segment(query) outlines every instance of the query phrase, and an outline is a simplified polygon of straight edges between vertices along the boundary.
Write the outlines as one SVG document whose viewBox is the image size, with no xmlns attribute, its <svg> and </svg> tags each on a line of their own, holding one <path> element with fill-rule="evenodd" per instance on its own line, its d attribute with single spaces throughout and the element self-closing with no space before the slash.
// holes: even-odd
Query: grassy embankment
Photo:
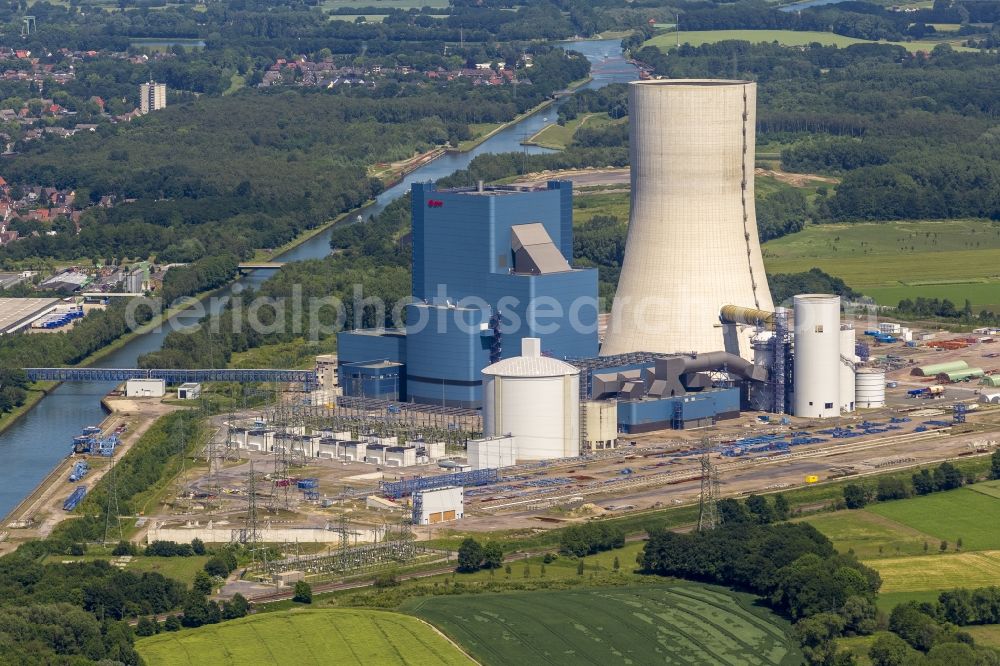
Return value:
<svg viewBox="0 0 1000 666">
<path fill-rule="evenodd" d="M 590 129 L 598 128 L 613 124 L 619 124 L 627 121 L 627 119 L 614 120 L 606 113 L 587 113 L 568 121 L 563 126 L 556 123 L 549 124 L 525 141 L 525 144 L 533 145 L 556 150 L 563 150 L 569 145 L 576 131 L 585 126 Z"/>
<path fill-rule="evenodd" d="M 860 43 L 881 43 L 901 46 L 912 52 L 930 52 L 937 44 L 948 43 L 956 50 L 973 51 L 959 45 L 960 40 L 941 41 L 879 42 L 854 38 L 827 32 L 780 30 L 727 30 L 687 31 L 681 30 L 679 42 L 697 46 L 708 43 L 715 43 L 728 40 L 741 40 L 753 43 L 776 42 L 786 46 L 804 46 L 813 43 L 836 46 L 841 48 Z M 643 46 L 655 46 L 665 50 L 675 46 L 679 37 L 673 31 L 660 34 L 644 42 Z"/>
<path fill-rule="evenodd" d="M 58 382 L 44 381 L 46 382 L 36 382 L 29 384 L 27 391 L 27 395 L 23 404 L 6 413 L 0 414 L 0 434 L 12 426 L 16 421 L 29 411 L 49 393 L 53 389 L 58 386 Z"/>
</svg>

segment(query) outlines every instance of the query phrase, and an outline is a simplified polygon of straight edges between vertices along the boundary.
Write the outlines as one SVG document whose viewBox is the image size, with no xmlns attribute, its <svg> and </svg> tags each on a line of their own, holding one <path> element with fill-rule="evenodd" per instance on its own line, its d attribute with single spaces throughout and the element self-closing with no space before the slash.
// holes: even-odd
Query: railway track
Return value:
<svg viewBox="0 0 1000 666">
<path fill-rule="evenodd" d="M 611 483 L 597 482 L 576 486 L 571 490 L 554 495 L 543 490 L 522 496 L 515 500 L 501 499 L 480 504 L 475 509 L 492 512 L 519 507 L 529 507 L 536 504 L 565 502 L 575 498 L 603 494 L 617 493 L 622 491 L 661 485 L 672 485 L 701 479 L 700 469 L 692 469 L 635 476 Z M 918 433 L 903 433 L 877 439 L 809 449 L 805 448 L 778 455 L 744 459 L 719 464 L 718 469 L 720 473 L 760 466 L 778 464 L 792 460 L 831 457 L 868 450 L 873 450 L 895 445 L 939 438 L 949 432 L 950 427 Z"/>
</svg>

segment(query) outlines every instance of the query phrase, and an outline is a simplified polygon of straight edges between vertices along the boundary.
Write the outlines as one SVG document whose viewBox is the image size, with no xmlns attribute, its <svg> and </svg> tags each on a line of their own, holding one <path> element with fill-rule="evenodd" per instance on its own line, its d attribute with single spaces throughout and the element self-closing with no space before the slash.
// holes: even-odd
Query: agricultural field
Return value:
<svg viewBox="0 0 1000 666">
<path fill-rule="evenodd" d="M 786 46 L 804 46 L 813 43 L 836 46 L 841 48 L 860 43 L 876 43 L 872 41 L 843 36 L 829 32 L 778 30 L 729 30 L 687 31 L 681 30 L 679 41 L 696 46 L 730 40 L 748 41 L 752 43 L 777 42 Z M 676 45 L 679 36 L 673 32 L 667 32 L 655 36 L 645 42 L 642 46 L 653 46 L 668 49 Z M 937 44 L 946 42 L 922 41 L 896 42 L 891 44 L 901 46 L 912 52 L 930 52 Z M 953 44 L 955 50 L 970 50 Z"/>
<path fill-rule="evenodd" d="M 335 14 L 330 16 L 330 20 L 345 21 L 354 24 L 359 17 L 363 18 L 366 23 L 381 23 L 388 14 L 381 14 L 375 15 L 371 14 L 367 15 L 351 14 Z"/>
<path fill-rule="evenodd" d="M 1000 532 L 997 528 L 1000 523 L 1000 500 L 968 488 L 962 488 L 904 500 L 881 503 L 870 506 L 865 510 L 885 517 L 930 535 L 939 540 L 947 540 L 952 549 L 958 539 L 962 539 L 964 551 L 991 550 L 1000 550 Z"/>
<path fill-rule="evenodd" d="M 903 298 L 928 297 L 948 298 L 959 306 L 968 298 L 977 312 L 980 308 L 1000 310 L 1000 268 L 996 260 L 1000 244 L 1000 223 L 981 220 L 950 220 L 946 221 L 904 221 L 888 223 L 869 223 L 810 225 L 801 232 L 770 241 L 763 246 L 764 262 L 769 273 L 791 273 L 805 271 L 816 267 L 843 279 L 853 288 L 875 298 L 880 304 L 895 305 Z"/>
<path fill-rule="evenodd" d="M 973 626 L 963 627 L 963 631 L 965 631 L 972 635 L 978 645 L 982 645 L 1000 649 L 1000 625 L 983 625 L 979 626 Z"/>
<path fill-rule="evenodd" d="M 754 597 L 711 586 L 679 583 L 646 586 L 493 594 L 487 603 L 479 596 L 441 596 L 409 600 L 402 609 L 431 622 L 458 642 L 467 652 L 484 665 L 527 663 L 566 664 L 647 664 L 732 663 L 783 666 L 801 663 L 802 657 L 789 633 L 787 622 L 754 604 Z"/>
<path fill-rule="evenodd" d="M 868 565 L 879 571 L 883 581 L 878 600 L 878 607 L 887 613 L 896 605 L 909 601 L 928 602 L 936 599 L 940 591 L 954 588 L 995 585 L 1000 578 L 1000 535 L 995 527 L 1000 519 L 1000 482 L 990 481 L 947 492 L 871 505 L 862 510 L 845 510 L 804 519 L 829 538 L 840 553 L 851 550 Z M 947 541 L 947 550 L 942 553 L 939 548 L 942 541 Z M 962 539 L 961 552 L 956 552 L 958 538 Z"/>
<path fill-rule="evenodd" d="M 579 561 L 575 558 L 561 556 L 542 567 L 543 562 L 541 557 L 531 557 L 511 563 L 511 580 L 522 580 L 526 578 L 533 580 L 541 580 L 578 579 L 577 566 Z M 584 563 L 584 575 L 609 574 L 614 571 L 613 564 L 616 557 L 619 561 L 619 576 L 632 576 L 632 572 L 636 567 L 636 558 L 643 549 L 645 542 L 631 542 L 620 548 L 582 558 Z M 492 572 L 488 570 L 481 570 L 471 573 L 458 574 L 453 580 L 463 583 L 487 582 L 494 578 L 499 580 L 507 578 L 504 569 L 499 569 Z M 429 577 L 420 582 L 426 584 L 434 584 L 452 578 L 452 574 L 446 574 L 441 576 Z M 649 577 L 636 575 L 635 580 L 648 580 Z M 525 577 L 525 567 L 529 571 Z"/>
<path fill-rule="evenodd" d="M 978 483 L 968 486 L 969 489 L 994 498 L 1000 499 L 1000 480 L 995 480 Z"/>
<path fill-rule="evenodd" d="M 881 590 L 886 593 L 928 591 L 940 591 L 958 587 L 973 588 L 995 585 L 1000 578 L 1000 551 L 981 551 L 943 554 L 934 554 L 918 557 L 886 558 L 871 563 L 879 572 L 883 581 Z"/>
<path fill-rule="evenodd" d="M 410 616 L 383 611 L 335 609 L 328 610 L 296 609 L 265 614 L 174 633 L 165 633 L 136 641 L 136 648 L 149 666 L 167 666 L 247 664 L 267 663 L 278 666 L 304 666 L 336 663 L 340 665 L 403 664 L 420 666 L 465 665 L 472 663 L 460 650 L 424 622 Z"/>
</svg>

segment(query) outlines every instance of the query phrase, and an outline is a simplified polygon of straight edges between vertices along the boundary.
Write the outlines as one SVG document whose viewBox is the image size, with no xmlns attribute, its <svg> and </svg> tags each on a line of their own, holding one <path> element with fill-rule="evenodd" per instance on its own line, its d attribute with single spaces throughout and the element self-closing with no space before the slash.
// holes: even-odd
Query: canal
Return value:
<svg viewBox="0 0 1000 666">
<path fill-rule="evenodd" d="M 83 427 L 100 422 L 106 416 L 99 400 L 115 387 L 113 383 L 64 382 L 0 435 L 0 458 L 5 462 L 0 468 L 0 516 L 5 515 L 36 487 L 60 459 L 68 454 L 71 440 Z M 520 145 L 522 141 L 555 120 L 556 109 L 554 105 L 533 114 L 499 132 L 469 152 L 448 153 L 408 174 L 404 179 L 381 194 L 374 203 L 359 211 L 364 218 L 377 214 L 392 201 L 405 194 L 414 182 L 434 181 L 466 167 L 478 155 L 526 150 L 530 153 L 548 152 L 542 148 Z M 618 40 L 566 41 L 565 47 L 585 54 L 592 63 L 592 80 L 579 89 L 599 88 L 612 83 L 632 81 L 637 78 L 636 68 L 624 59 Z M 135 367 L 139 356 L 160 349 L 165 337 L 174 327 L 195 324 L 200 316 L 196 313 L 182 312 L 158 330 L 137 337 L 92 365 L 96 367 Z M 317 235 L 274 259 L 284 262 L 321 258 L 329 253 L 330 232 Z M 216 296 L 226 296 L 233 291 L 262 284 L 274 271 L 260 270 L 246 275 L 219 292 Z"/>
</svg>

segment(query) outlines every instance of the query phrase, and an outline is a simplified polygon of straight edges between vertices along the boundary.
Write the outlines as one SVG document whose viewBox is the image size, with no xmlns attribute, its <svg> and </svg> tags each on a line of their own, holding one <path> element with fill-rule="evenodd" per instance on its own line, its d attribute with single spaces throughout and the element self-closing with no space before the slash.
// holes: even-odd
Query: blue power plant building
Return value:
<svg viewBox="0 0 1000 666">
<path fill-rule="evenodd" d="M 412 304 L 406 306 L 404 329 L 351 331 L 338 334 L 339 373 L 344 395 L 454 407 L 479 408 L 482 400 L 482 368 L 501 359 L 519 355 L 522 337 L 541 337 L 544 354 L 559 359 L 595 357 L 598 351 L 597 270 L 572 268 L 572 183 L 554 180 L 539 188 L 497 186 L 440 190 L 428 182 L 412 185 Z"/>
</svg>

